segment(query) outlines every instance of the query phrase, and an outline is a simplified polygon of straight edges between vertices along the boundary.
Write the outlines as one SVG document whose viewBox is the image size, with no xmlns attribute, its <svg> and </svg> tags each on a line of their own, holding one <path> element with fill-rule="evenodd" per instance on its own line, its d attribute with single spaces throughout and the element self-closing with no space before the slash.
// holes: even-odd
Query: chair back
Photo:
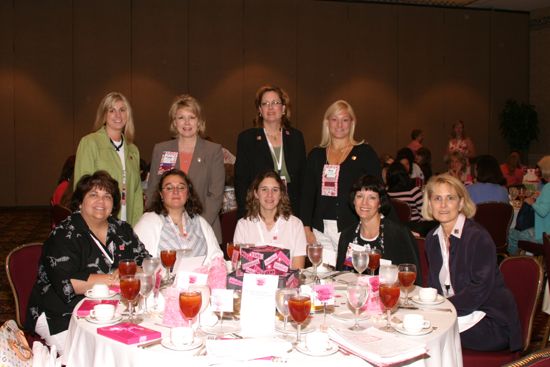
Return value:
<svg viewBox="0 0 550 367">
<path fill-rule="evenodd" d="M 224 213 L 220 215 L 220 219 L 222 234 L 222 243 L 232 243 L 235 230 L 238 219 L 237 216 L 237 210 L 233 210 Z"/>
<path fill-rule="evenodd" d="M 390 201 L 399 219 L 402 223 L 406 223 L 410 221 L 411 217 L 411 209 L 407 203 L 400 200 L 394 198 L 390 198 Z"/>
<path fill-rule="evenodd" d="M 418 248 L 419 260 L 422 273 L 422 278 L 421 283 L 422 287 L 428 287 L 429 271 L 429 265 L 425 248 L 425 238 L 421 237 L 417 237 L 416 240 L 417 246 Z"/>
<path fill-rule="evenodd" d="M 550 348 L 545 348 L 540 350 L 539 350 L 522 357 L 512 362 L 506 364 L 501 367 L 550 367 Z"/>
<path fill-rule="evenodd" d="M 509 229 L 513 216 L 513 208 L 509 203 L 495 202 L 478 203 L 474 220 L 483 226 L 490 234 L 496 246 L 497 253 L 505 253 L 507 248 L 507 238 Z"/>
<path fill-rule="evenodd" d="M 28 301 L 33 287 L 37 279 L 38 267 L 39 262 L 42 251 L 42 243 L 31 243 L 19 246 L 12 250 L 8 255 L 6 259 L 6 270 L 7 276 L 13 295 L 15 301 L 16 321 L 20 328 L 24 328 L 27 311 Z"/>
<path fill-rule="evenodd" d="M 61 205 L 58 204 L 51 207 L 51 225 L 53 230 L 57 225 L 71 214 L 71 213 L 70 209 Z"/>
<path fill-rule="evenodd" d="M 534 318 L 539 297 L 541 293 L 543 278 L 543 273 L 541 265 L 534 257 L 527 256 L 506 257 L 500 265 L 500 270 L 504 278 L 505 283 L 508 288 L 513 294 L 517 305 L 519 317 L 522 329 L 523 351 L 527 349 L 529 345 L 531 337 Z"/>
</svg>

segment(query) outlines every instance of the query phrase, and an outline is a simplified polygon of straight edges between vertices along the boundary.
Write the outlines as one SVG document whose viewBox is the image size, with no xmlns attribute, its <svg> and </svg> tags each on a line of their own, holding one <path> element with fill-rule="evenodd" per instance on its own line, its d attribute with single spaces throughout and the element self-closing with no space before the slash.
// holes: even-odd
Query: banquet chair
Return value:
<svg viewBox="0 0 550 367">
<path fill-rule="evenodd" d="M 228 243 L 232 243 L 235 230 L 238 219 L 237 214 L 237 210 L 233 210 L 224 213 L 220 215 L 220 219 L 222 235 L 222 242 L 220 245 L 225 256 L 226 260 L 229 260 L 226 249 Z"/>
<path fill-rule="evenodd" d="M 538 300 L 541 293 L 543 278 L 543 274 L 541 265 L 535 258 L 528 256 L 518 256 L 505 258 L 500 265 L 500 269 L 507 287 L 512 293 L 517 305 L 519 318 L 522 329 L 523 350 L 512 352 L 508 350 L 492 352 L 483 352 L 462 348 L 463 362 L 464 367 L 496 367 L 512 361 L 519 358 L 521 353 L 526 351 L 530 342 L 534 317 L 536 312 Z"/>
<path fill-rule="evenodd" d="M 397 216 L 402 223 L 406 223 L 410 221 L 411 217 L 411 210 L 409 206 L 406 202 L 397 199 L 391 198 L 390 197 L 390 201 L 397 215 Z"/>
<path fill-rule="evenodd" d="M 422 273 L 422 279 L 421 283 L 422 287 L 428 287 L 429 267 L 427 256 L 425 249 L 425 238 L 421 237 L 417 237 L 416 240 L 417 246 L 418 248 L 419 260 Z"/>
<path fill-rule="evenodd" d="M 64 206 L 58 204 L 53 206 L 52 206 L 50 211 L 51 219 L 51 228 L 54 229 L 57 225 L 71 214 L 71 213 L 70 209 Z"/>
<path fill-rule="evenodd" d="M 550 367 L 550 348 L 546 348 L 539 350 L 522 357 L 512 362 L 503 365 L 503 367 Z"/>
<path fill-rule="evenodd" d="M 519 242 L 518 240 L 518 248 L 524 252 L 528 252 L 532 254 L 535 256 L 540 257 L 544 255 L 544 251 L 543 248 L 540 243 L 533 242 L 524 240 L 520 240 Z"/>
<path fill-rule="evenodd" d="M 550 234 L 543 233 L 543 243 L 542 247 L 544 256 L 544 263 L 546 271 L 546 277 L 548 282 L 549 277 L 550 267 Z M 546 325 L 544 330 L 543 337 L 540 347 L 544 348 L 547 346 L 550 335 L 550 317 L 549 317 Z"/>
<path fill-rule="evenodd" d="M 487 202 L 478 204 L 474 219 L 478 223 L 482 225 L 490 234 L 495 244 L 497 254 L 505 254 L 507 251 L 507 238 L 509 229 L 513 216 L 513 207 L 509 203 L 497 202 Z"/>
<path fill-rule="evenodd" d="M 15 302 L 16 322 L 20 328 L 24 328 L 27 310 L 28 301 L 38 273 L 38 265 L 42 250 L 42 243 L 31 243 L 19 246 L 14 249 L 7 255 L 6 262 L 6 268 L 7 278 L 11 288 Z"/>
</svg>

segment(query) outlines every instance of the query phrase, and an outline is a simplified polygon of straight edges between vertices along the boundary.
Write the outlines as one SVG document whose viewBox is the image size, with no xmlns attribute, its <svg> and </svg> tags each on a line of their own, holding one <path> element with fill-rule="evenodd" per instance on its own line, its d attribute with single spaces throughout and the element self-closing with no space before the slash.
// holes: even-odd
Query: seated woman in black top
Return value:
<svg viewBox="0 0 550 367">
<path fill-rule="evenodd" d="M 351 226 L 342 231 L 338 244 L 337 265 L 337 270 L 353 269 L 351 262 L 351 252 L 352 244 L 368 248 L 380 249 L 383 259 L 391 260 L 393 264 L 411 263 L 417 266 L 417 283 L 422 278 L 417 246 L 414 238 L 407 227 L 384 216 L 389 212 L 391 205 L 385 190 L 380 180 L 372 176 L 364 175 L 357 180 L 352 187 L 350 194 L 351 203 L 360 219 L 359 223 Z"/>
<path fill-rule="evenodd" d="M 77 184 L 71 202 L 73 213 L 56 227 L 44 243 L 38 271 L 38 275 L 29 300 L 27 320 L 25 326 L 27 330 L 33 330 L 51 345 L 56 345 L 58 351 L 62 353 L 71 315 L 75 306 L 81 301 L 85 292 L 92 287 L 94 283 L 117 284 L 117 270 L 120 259 L 135 259 L 137 264 L 141 265 L 143 259 L 149 255 L 127 222 L 118 220 L 116 216 L 120 208 L 120 194 L 117 181 L 104 171 L 98 171 L 91 175 L 84 175 Z"/>
</svg>

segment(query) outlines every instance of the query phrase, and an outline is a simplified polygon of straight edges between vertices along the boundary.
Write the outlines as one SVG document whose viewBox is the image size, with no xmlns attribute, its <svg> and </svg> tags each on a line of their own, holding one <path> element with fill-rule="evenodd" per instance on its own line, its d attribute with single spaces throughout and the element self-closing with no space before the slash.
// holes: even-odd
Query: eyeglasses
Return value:
<svg viewBox="0 0 550 367">
<path fill-rule="evenodd" d="M 180 185 L 176 186 L 168 185 L 164 187 L 163 186 L 163 190 L 169 192 L 169 193 L 176 192 L 183 192 L 187 190 L 189 188 L 185 185 Z"/>
<path fill-rule="evenodd" d="M 275 100 L 270 102 L 266 101 L 260 103 L 261 107 L 266 108 L 271 106 L 273 107 L 277 107 L 281 105 L 282 105 L 282 101 Z"/>
</svg>

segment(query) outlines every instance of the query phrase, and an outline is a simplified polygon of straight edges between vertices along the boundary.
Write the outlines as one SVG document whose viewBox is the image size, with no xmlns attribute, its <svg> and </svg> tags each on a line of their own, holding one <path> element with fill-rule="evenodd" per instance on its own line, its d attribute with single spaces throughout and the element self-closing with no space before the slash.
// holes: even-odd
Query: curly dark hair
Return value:
<svg viewBox="0 0 550 367">
<path fill-rule="evenodd" d="M 371 191 L 377 193 L 379 196 L 380 204 L 379 213 L 384 215 L 388 215 L 391 209 L 391 203 L 389 199 L 385 188 L 382 182 L 377 178 L 373 176 L 369 175 L 363 175 L 353 184 L 350 193 L 350 204 L 355 213 L 354 199 L 355 200 L 356 193 L 362 190 Z"/>
<path fill-rule="evenodd" d="M 163 173 L 159 181 L 157 189 L 154 193 L 152 200 L 147 210 L 149 212 L 154 212 L 157 214 L 168 215 L 168 211 L 165 207 L 160 194 L 163 188 L 164 182 L 167 177 L 173 175 L 181 177 L 187 185 L 188 189 L 188 195 L 187 200 L 184 205 L 185 210 L 191 218 L 202 213 L 202 206 L 191 181 L 187 175 L 182 171 L 178 169 L 173 169 Z"/>
<path fill-rule="evenodd" d="M 87 174 L 82 176 L 77 183 L 73 195 L 71 199 L 70 208 L 73 211 L 78 210 L 88 192 L 95 188 L 101 189 L 107 191 L 112 196 L 113 202 L 113 207 L 111 213 L 114 216 L 118 215 L 120 208 L 121 195 L 119 189 L 118 182 L 105 171 L 99 170 L 92 174 Z"/>
<path fill-rule="evenodd" d="M 261 217 L 259 200 L 255 197 L 255 193 L 258 189 L 262 181 L 267 178 L 273 178 L 278 184 L 280 190 L 281 196 L 280 200 L 277 206 L 277 211 L 274 220 L 277 220 L 280 215 L 286 220 L 292 215 L 292 211 L 289 197 L 288 195 L 286 186 L 278 174 L 274 170 L 269 170 L 257 175 L 248 190 L 246 200 L 246 207 L 247 211 L 245 217 L 251 219 Z"/>
</svg>

